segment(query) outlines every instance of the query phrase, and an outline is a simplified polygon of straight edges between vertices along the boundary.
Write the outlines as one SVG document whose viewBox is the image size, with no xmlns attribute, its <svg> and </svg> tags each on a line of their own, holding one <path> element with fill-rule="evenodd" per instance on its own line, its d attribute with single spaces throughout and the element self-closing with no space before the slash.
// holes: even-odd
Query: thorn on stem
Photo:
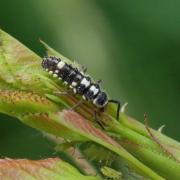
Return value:
<svg viewBox="0 0 180 180">
<path fill-rule="evenodd" d="M 158 132 L 162 133 L 163 128 L 164 130 L 165 125 L 163 125 L 158 128 Z"/>
<path fill-rule="evenodd" d="M 120 110 L 120 112 L 124 113 L 128 104 L 127 102 L 123 104 Z"/>
</svg>

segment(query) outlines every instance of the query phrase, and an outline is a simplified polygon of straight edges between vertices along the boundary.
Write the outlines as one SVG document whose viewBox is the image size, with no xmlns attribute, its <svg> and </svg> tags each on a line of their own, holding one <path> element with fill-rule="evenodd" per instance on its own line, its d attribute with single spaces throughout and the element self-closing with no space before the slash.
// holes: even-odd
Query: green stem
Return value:
<svg viewBox="0 0 180 180">
<path fill-rule="evenodd" d="M 123 146 L 137 158 L 141 160 L 144 164 L 148 165 L 148 167 L 150 167 L 160 175 L 166 178 L 167 179 L 180 179 L 180 164 L 167 157 L 166 157 L 163 155 L 145 148 L 146 147 L 134 146 L 130 144 L 125 144 L 125 146 Z"/>
<path fill-rule="evenodd" d="M 131 129 L 136 132 L 143 135 L 144 136 L 149 137 L 149 135 L 143 124 L 138 121 L 134 120 L 134 119 L 127 116 L 123 113 L 121 113 L 120 116 L 120 120 L 121 124 L 122 124 L 130 129 Z M 168 137 L 160 132 L 156 131 L 152 129 L 151 130 L 152 132 L 155 136 L 156 137 L 163 143 L 164 143 L 172 147 L 178 149 L 176 150 L 180 150 L 180 143 L 173 139 L 169 137 Z"/>
</svg>

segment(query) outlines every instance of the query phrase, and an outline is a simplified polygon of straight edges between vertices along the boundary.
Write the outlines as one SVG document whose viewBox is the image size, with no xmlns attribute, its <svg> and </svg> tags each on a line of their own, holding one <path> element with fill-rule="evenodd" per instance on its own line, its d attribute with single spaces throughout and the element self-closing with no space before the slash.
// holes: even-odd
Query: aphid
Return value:
<svg viewBox="0 0 180 180">
<path fill-rule="evenodd" d="M 72 90 L 74 94 L 78 94 L 81 95 L 84 100 L 92 102 L 93 105 L 99 109 L 99 110 L 104 111 L 104 109 L 108 103 L 113 103 L 117 104 L 117 107 L 116 118 L 119 119 L 120 103 L 119 101 L 113 99 L 109 100 L 107 95 L 106 92 L 102 91 L 99 85 L 101 81 L 93 82 L 92 78 L 85 74 L 86 70 L 86 67 L 85 69 L 81 71 L 75 67 L 72 66 L 72 65 L 62 61 L 60 58 L 49 56 L 51 57 L 44 57 L 42 61 L 42 67 L 54 77 L 58 78 L 60 80 L 66 84 Z M 96 111 L 94 111 L 95 115 L 95 119 L 96 117 Z"/>
</svg>

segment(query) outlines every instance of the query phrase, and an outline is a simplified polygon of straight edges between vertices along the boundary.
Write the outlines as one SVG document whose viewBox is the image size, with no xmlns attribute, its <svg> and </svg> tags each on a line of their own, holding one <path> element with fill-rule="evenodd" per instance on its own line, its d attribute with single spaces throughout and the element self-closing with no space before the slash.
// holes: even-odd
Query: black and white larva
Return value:
<svg viewBox="0 0 180 180">
<path fill-rule="evenodd" d="M 70 88 L 71 88 L 74 94 L 78 94 L 81 95 L 84 100 L 92 102 L 93 105 L 102 111 L 104 110 L 105 106 L 109 103 L 116 103 L 117 105 L 117 109 L 116 118 L 119 119 L 120 103 L 119 101 L 115 100 L 109 100 L 107 95 L 106 92 L 102 91 L 99 84 L 100 82 L 101 81 L 93 82 L 92 78 L 85 74 L 86 70 L 87 69 L 85 69 L 81 71 L 77 68 L 72 66 L 72 64 L 69 64 L 61 60 L 60 58 L 50 56 L 48 57 L 44 57 L 42 61 L 42 67 L 54 77 L 58 78 L 60 80 Z"/>
</svg>

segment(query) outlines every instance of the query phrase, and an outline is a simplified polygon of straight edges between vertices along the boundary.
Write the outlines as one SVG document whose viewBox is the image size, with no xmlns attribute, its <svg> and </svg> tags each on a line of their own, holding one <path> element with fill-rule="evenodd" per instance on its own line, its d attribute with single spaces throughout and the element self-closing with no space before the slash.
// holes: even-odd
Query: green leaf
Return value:
<svg viewBox="0 0 180 180">
<path fill-rule="evenodd" d="M 101 178 L 97 177 L 89 176 L 82 175 L 79 171 L 69 164 L 63 161 L 58 158 L 51 158 L 42 160 L 38 160 L 16 159 L 11 159 L 8 158 L 4 159 L 0 159 L 0 179 L 4 179 L 4 180 L 8 179 L 15 180 L 35 180 L 39 179 L 44 180 L 60 180 L 58 179 L 67 180 L 72 180 L 77 178 L 80 180 L 97 180 Z"/>
<path fill-rule="evenodd" d="M 59 113 L 55 116 L 53 114 L 52 119 L 53 119 L 57 122 L 62 123 L 68 128 L 70 128 L 72 130 L 73 134 L 80 134 L 81 136 L 86 138 L 98 144 L 99 144 L 108 149 L 127 160 L 128 163 L 137 171 L 148 177 L 150 177 L 154 179 L 163 179 L 150 169 L 146 166 L 145 166 L 139 161 L 135 158 L 122 147 L 122 146 L 112 139 L 110 137 L 100 130 L 94 127 L 84 119 L 83 118 L 83 117 L 74 112 L 70 111 L 65 111 L 61 112 L 57 112 Z"/>
<path fill-rule="evenodd" d="M 50 92 L 53 90 L 58 90 L 57 85 L 51 80 L 42 75 L 44 74 L 44 73 L 41 67 L 41 58 L 15 39 L 4 32 L 5 31 L 0 30 L 0 69 L 1 89 L 12 89 L 25 90 L 38 93 L 39 94 L 46 92 Z M 49 84 L 48 89 L 45 85 Z"/>
<path fill-rule="evenodd" d="M 30 92 L 21 91 L 13 90 L 15 91 L 9 90 L 0 90 L 0 111 L 10 115 L 19 116 L 21 115 L 22 116 L 26 114 L 38 113 L 42 113 L 55 112 L 58 110 L 58 106 L 50 101 L 46 98 Z"/>
</svg>

